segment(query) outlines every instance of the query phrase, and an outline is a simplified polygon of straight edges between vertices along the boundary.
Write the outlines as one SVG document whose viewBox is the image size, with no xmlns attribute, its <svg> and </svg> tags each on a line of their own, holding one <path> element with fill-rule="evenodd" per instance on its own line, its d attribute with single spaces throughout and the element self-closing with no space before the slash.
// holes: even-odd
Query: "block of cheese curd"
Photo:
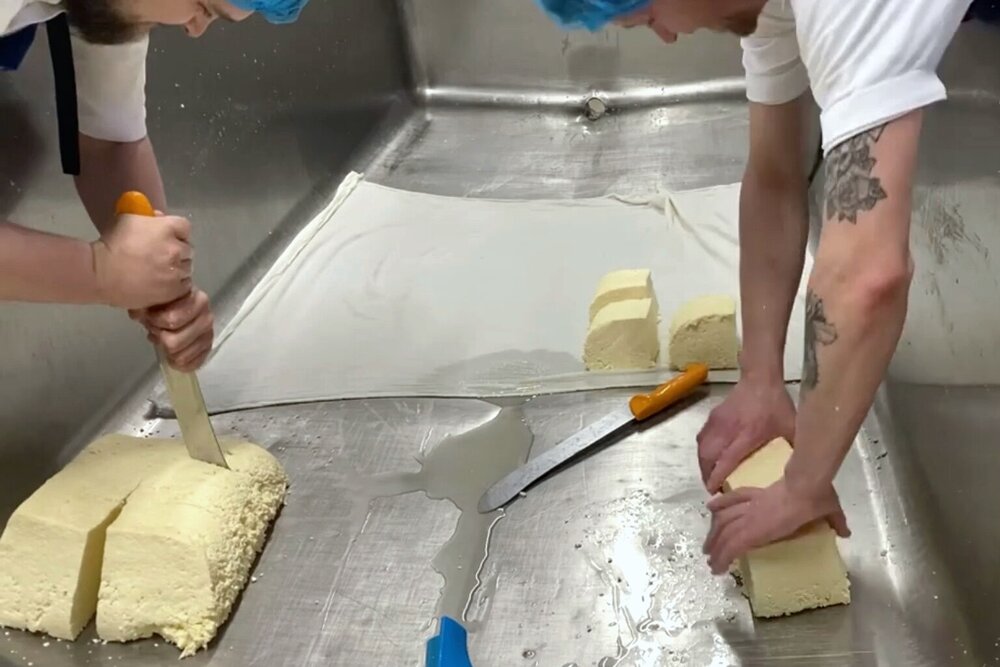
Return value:
<svg viewBox="0 0 1000 667">
<path fill-rule="evenodd" d="M 670 366 L 681 371 L 693 362 L 704 363 L 711 369 L 733 369 L 738 367 L 738 355 L 739 347 L 736 324 L 736 303 L 731 297 L 722 295 L 709 295 L 694 299 L 684 304 L 675 314 L 670 324 L 668 349 Z"/>
<path fill-rule="evenodd" d="M 611 272 L 602 277 L 598 285 L 596 292 L 589 309 L 589 320 L 593 321 L 599 311 L 611 302 L 636 299 L 651 299 L 655 302 L 656 298 L 649 269 L 625 269 Z"/>
<path fill-rule="evenodd" d="M 590 324 L 584 348 L 584 361 L 588 370 L 608 370 L 645 369 L 654 367 L 658 361 L 660 347 L 658 333 L 658 307 L 653 299 L 631 299 L 609 303 L 601 309 Z"/>
<path fill-rule="evenodd" d="M 738 562 L 736 575 L 742 580 L 743 590 L 749 601 L 754 615 L 758 617 L 774 617 L 787 615 L 810 609 L 850 603 L 850 587 L 847 571 L 838 549 L 835 533 L 826 521 L 818 521 L 803 529 L 790 539 L 751 551 Z M 772 441 L 742 463 L 730 476 L 725 484 L 725 491 L 743 487 L 765 488 L 781 477 L 792 450 L 788 442 L 780 438 Z"/>
<path fill-rule="evenodd" d="M 232 610 L 233 604 L 247 582 L 252 564 L 263 545 L 269 525 L 284 500 L 288 478 L 278 461 L 264 449 L 247 442 L 224 443 L 229 470 L 189 459 L 181 460 L 144 479 L 129 497 L 118 518 L 108 527 L 97 613 L 97 633 L 106 641 L 127 641 L 159 635 L 181 648 L 183 657 L 192 655 L 211 641 Z"/>
<path fill-rule="evenodd" d="M 0 540 L 0 626 L 46 633 L 54 637 L 70 640 L 76 638 L 93 615 L 96 607 L 106 528 L 114 521 L 130 493 L 152 472 L 187 456 L 185 449 L 177 442 L 136 439 L 123 436 L 108 436 L 95 441 L 19 506 L 11 516 Z"/>
</svg>

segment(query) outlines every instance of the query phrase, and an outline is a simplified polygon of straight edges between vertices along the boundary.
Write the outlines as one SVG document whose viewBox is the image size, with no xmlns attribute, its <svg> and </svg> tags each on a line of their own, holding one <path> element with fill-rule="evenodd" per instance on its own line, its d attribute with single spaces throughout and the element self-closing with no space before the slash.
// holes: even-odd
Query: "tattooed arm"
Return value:
<svg viewBox="0 0 1000 667">
<path fill-rule="evenodd" d="M 917 112 L 848 140 L 830 151 L 826 161 L 825 222 L 809 286 L 806 329 L 805 376 L 803 381 L 797 430 L 796 449 L 787 471 L 788 484 L 800 487 L 803 493 L 831 484 L 871 404 L 901 335 L 906 314 L 908 292 L 913 269 L 909 248 L 912 184 L 922 119 L 921 112 Z"/>
<path fill-rule="evenodd" d="M 905 318 L 912 267 L 909 245 L 912 188 L 922 116 L 919 111 L 859 135 L 830 150 L 826 160 L 825 221 L 809 287 L 807 308 L 805 370 L 795 432 L 795 449 L 782 480 L 766 489 L 740 489 L 714 499 L 709 505 L 714 523 L 704 546 L 714 573 L 723 573 L 734 559 L 758 546 L 780 540 L 812 521 L 826 516 L 841 536 L 849 534 L 832 482 L 875 396 L 899 339 Z"/>
</svg>

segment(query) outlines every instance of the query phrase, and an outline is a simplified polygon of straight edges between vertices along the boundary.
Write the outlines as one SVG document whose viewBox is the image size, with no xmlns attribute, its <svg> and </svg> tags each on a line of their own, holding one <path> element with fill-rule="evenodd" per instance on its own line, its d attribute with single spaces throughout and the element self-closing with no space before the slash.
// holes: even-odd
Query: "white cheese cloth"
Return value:
<svg viewBox="0 0 1000 667">
<path fill-rule="evenodd" d="M 414 396 L 493 397 L 652 384 L 671 376 L 665 365 L 653 371 L 604 374 L 585 372 L 581 359 L 590 302 L 600 277 L 619 268 L 651 268 L 662 313 L 663 358 L 670 316 L 685 300 L 708 293 L 738 294 L 737 184 L 665 195 L 653 201 L 631 203 L 612 198 L 550 201 L 485 200 L 437 196 L 374 185 L 351 173 L 330 205 L 304 228 L 254 290 L 221 336 L 214 356 L 199 376 L 211 411 L 296 402 L 361 397 Z M 801 378 L 804 286 L 792 317 L 785 363 L 789 381 Z M 735 382 L 736 372 L 713 373 L 713 381 Z"/>
</svg>

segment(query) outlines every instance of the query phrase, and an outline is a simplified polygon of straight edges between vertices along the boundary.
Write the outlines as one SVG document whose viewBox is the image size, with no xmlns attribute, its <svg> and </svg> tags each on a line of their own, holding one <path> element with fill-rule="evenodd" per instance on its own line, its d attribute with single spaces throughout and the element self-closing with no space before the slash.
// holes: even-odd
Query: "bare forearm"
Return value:
<svg viewBox="0 0 1000 667">
<path fill-rule="evenodd" d="M 788 324 L 802 273 L 808 229 L 805 179 L 772 185 L 748 173 L 741 192 L 740 215 L 740 282 L 744 339 L 740 365 L 745 375 L 771 381 L 783 382 L 784 374 L 783 354 Z"/>
<path fill-rule="evenodd" d="M 10 223 L 0 223 L 0 301 L 50 302 L 80 304 L 90 304 L 102 302 L 94 269 L 94 259 L 90 244 L 76 239 L 39 232 Z"/>
<path fill-rule="evenodd" d="M 743 181 L 740 205 L 740 271 L 743 335 L 741 362 L 743 376 L 749 379 L 759 378 L 769 382 L 784 380 L 783 355 L 788 323 L 802 273 L 808 229 L 806 145 L 808 112 L 806 99 L 800 98 L 786 104 L 774 106 L 750 104 L 751 135 L 749 160 Z"/>
<path fill-rule="evenodd" d="M 163 185 L 152 146 L 148 138 L 132 143 L 115 143 L 80 135 L 81 155 L 81 175 L 76 178 L 76 185 L 79 196 L 95 226 L 103 233 L 114 221 L 115 202 L 124 191 L 137 190 L 146 194 L 157 209 L 166 211 L 166 203 Z"/>
</svg>

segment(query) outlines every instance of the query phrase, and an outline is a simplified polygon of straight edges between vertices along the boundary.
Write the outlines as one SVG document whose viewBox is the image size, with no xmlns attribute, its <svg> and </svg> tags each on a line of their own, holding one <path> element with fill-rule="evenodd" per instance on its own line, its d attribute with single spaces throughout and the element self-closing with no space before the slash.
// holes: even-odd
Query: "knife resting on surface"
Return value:
<svg viewBox="0 0 1000 667">
<path fill-rule="evenodd" d="M 593 446 L 604 441 L 628 426 L 648 420 L 687 396 L 707 380 L 709 368 L 704 364 L 696 363 L 688 366 L 684 372 L 647 394 L 633 396 L 628 405 L 614 411 L 549 449 L 512 472 L 489 489 L 480 500 L 478 508 L 481 513 L 487 513 L 503 507 L 524 490 L 543 477 Z"/>
</svg>

